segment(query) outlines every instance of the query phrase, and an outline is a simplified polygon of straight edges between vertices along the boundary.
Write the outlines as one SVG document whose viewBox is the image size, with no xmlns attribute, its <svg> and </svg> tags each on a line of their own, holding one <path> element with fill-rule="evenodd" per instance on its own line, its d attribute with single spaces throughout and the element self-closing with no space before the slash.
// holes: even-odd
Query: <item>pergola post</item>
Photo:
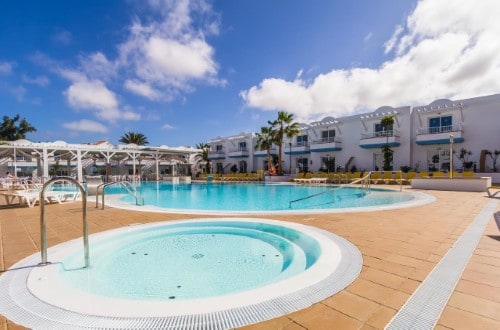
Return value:
<svg viewBox="0 0 500 330">
<path fill-rule="evenodd" d="M 48 152 L 46 147 L 44 146 L 42 150 L 43 164 L 43 174 L 42 176 L 43 180 L 49 178 L 49 165 Z"/>
<path fill-rule="evenodd" d="M 81 184 L 83 181 L 83 176 L 82 159 L 81 150 L 79 149 L 77 149 L 77 179 Z"/>
</svg>

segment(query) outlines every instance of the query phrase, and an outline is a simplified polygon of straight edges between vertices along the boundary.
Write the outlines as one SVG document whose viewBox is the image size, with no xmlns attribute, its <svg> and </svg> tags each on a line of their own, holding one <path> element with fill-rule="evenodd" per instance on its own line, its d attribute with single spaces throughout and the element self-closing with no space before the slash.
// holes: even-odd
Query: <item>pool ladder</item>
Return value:
<svg viewBox="0 0 500 330">
<path fill-rule="evenodd" d="M 45 192 L 47 187 L 57 182 L 68 182 L 72 183 L 77 186 L 80 191 L 82 197 L 83 225 L 84 256 L 85 268 L 90 267 L 89 253 L 88 224 L 86 214 L 87 207 L 86 206 L 86 202 L 87 198 L 85 189 L 78 181 L 70 177 L 55 177 L 44 184 L 40 192 L 39 198 L 40 206 L 40 218 L 41 240 L 41 261 L 40 265 L 46 265 L 51 263 L 47 261 L 47 239 L 46 230 L 45 207 Z"/>
<path fill-rule="evenodd" d="M 365 192 L 366 194 L 370 193 L 370 180 L 372 172 L 369 172 L 368 174 L 363 177 L 356 180 L 347 184 L 342 184 L 338 186 L 332 188 L 319 193 L 300 198 L 295 200 L 291 200 L 289 203 L 289 208 L 292 208 L 292 204 L 301 201 L 322 195 L 329 193 L 334 193 L 335 191 L 351 185 L 360 183 L 361 184 L 361 188 L 366 191 Z"/>
<path fill-rule="evenodd" d="M 102 209 L 104 209 L 105 205 L 105 188 L 106 188 L 112 185 L 121 185 L 135 200 L 135 205 L 144 205 L 144 198 L 140 195 L 136 189 L 130 182 L 126 181 L 118 181 L 116 182 L 104 183 L 97 186 L 96 191 L 96 206 L 94 207 L 98 208 L 98 202 L 99 192 L 101 189 L 102 201 Z M 140 200 L 142 204 L 139 203 L 139 199 Z"/>
</svg>

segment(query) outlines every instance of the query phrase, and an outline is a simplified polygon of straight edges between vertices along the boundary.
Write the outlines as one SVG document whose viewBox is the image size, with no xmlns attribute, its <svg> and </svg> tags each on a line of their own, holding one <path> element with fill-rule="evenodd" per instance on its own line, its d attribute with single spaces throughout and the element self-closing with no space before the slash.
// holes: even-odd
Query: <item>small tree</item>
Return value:
<svg viewBox="0 0 500 330">
<path fill-rule="evenodd" d="M 493 151 L 487 150 L 484 152 L 492 159 L 493 167 L 493 172 L 497 172 L 497 170 L 496 166 L 497 160 L 500 154 L 500 150 L 496 150 L 492 152 Z"/>
<path fill-rule="evenodd" d="M 290 139 L 299 134 L 300 133 L 299 124 L 293 121 L 293 114 L 288 113 L 283 111 L 280 111 L 276 120 L 268 122 L 274 132 L 273 135 L 275 139 L 275 143 L 277 144 L 279 149 L 278 154 L 278 166 L 277 175 L 283 175 L 282 162 L 282 151 L 284 139 L 286 137 Z"/>
<path fill-rule="evenodd" d="M 51 167 L 49 170 L 49 175 L 52 176 L 57 176 L 60 172 L 62 170 L 62 166 L 59 164 L 59 160 L 57 160 Z"/>
<path fill-rule="evenodd" d="M 205 143 L 198 143 L 196 146 L 197 149 L 201 149 L 201 152 L 195 155 L 195 161 L 198 163 L 202 161 L 205 162 L 205 171 L 207 174 L 210 173 L 210 163 L 209 154 L 210 148 L 209 144 Z"/>
<path fill-rule="evenodd" d="M 388 171 L 392 170 L 392 166 L 393 158 L 394 151 L 390 148 L 388 140 L 389 136 L 388 132 L 390 128 L 394 125 L 394 116 L 388 115 L 390 116 L 384 116 L 381 121 L 380 124 L 383 128 L 386 136 L 386 144 L 382 147 L 382 151 L 384 159 L 383 164 L 383 169 L 384 171 Z"/>
<path fill-rule="evenodd" d="M 272 146 L 273 141 L 275 140 L 274 133 L 275 133 L 272 129 L 271 127 L 261 127 L 261 132 L 256 134 L 257 138 L 255 148 L 258 149 L 262 150 L 266 150 L 267 154 L 268 167 L 268 171 L 271 169 L 272 165 L 272 161 L 270 153 L 270 150 Z"/>
<path fill-rule="evenodd" d="M 13 141 L 21 139 L 25 139 L 25 135 L 30 132 L 35 132 L 36 128 L 31 125 L 31 124 L 27 122 L 25 118 L 20 118 L 19 114 L 11 118 L 7 116 L 3 116 L 3 120 L 0 126 L 0 140 L 9 141 Z M 20 122 L 17 124 L 18 120 Z"/>
<path fill-rule="evenodd" d="M 458 155 L 454 152 L 456 157 L 462 162 L 462 169 L 465 170 L 471 169 L 473 166 L 473 162 L 471 161 L 469 161 L 469 156 L 473 155 L 471 151 L 464 148 L 461 148 L 458 154 Z"/>
</svg>

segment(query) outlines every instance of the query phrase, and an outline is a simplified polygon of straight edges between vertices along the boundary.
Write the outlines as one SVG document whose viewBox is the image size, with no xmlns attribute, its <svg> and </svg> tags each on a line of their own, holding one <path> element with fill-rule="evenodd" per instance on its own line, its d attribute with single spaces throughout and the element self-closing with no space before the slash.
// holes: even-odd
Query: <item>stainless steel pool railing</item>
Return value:
<svg viewBox="0 0 500 330">
<path fill-rule="evenodd" d="M 47 257 L 47 239 L 46 230 L 45 207 L 45 192 L 47 187 L 57 182 L 69 182 L 77 186 L 80 191 L 82 200 L 83 233 L 84 249 L 84 256 L 85 268 L 90 267 L 89 252 L 88 227 L 86 212 L 87 209 L 86 204 L 87 198 L 85 188 L 76 180 L 70 177 L 56 177 L 44 183 L 39 195 L 40 209 L 40 218 L 41 240 L 41 261 L 40 265 L 45 265 L 49 264 Z"/>
<path fill-rule="evenodd" d="M 96 191 L 96 206 L 94 207 L 98 208 L 98 202 L 99 192 L 101 191 L 102 200 L 101 205 L 102 203 L 102 209 L 104 209 L 105 205 L 105 189 L 110 186 L 113 185 L 119 185 L 123 187 L 135 200 L 135 205 L 144 205 L 144 199 L 137 190 L 130 182 L 126 181 L 118 181 L 116 182 L 104 183 L 97 186 Z M 141 200 L 142 204 L 139 203 L 139 199 Z"/>
<path fill-rule="evenodd" d="M 293 203 L 305 200 L 322 195 L 329 193 L 333 193 L 337 190 L 347 187 L 351 185 L 361 183 L 362 190 L 363 189 L 365 189 L 366 193 L 370 193 L 370 183 L 371 173 L 373 172 L 369 172 L 369 173 L 361 178 L 358 179 L 347 184 L 342 184 L 338 186 L 336 186 L 322 192 L 311 195 L 294 200 L 290 201 L 289 204 L 289 208 L 291 208 Z"/>
</svg>

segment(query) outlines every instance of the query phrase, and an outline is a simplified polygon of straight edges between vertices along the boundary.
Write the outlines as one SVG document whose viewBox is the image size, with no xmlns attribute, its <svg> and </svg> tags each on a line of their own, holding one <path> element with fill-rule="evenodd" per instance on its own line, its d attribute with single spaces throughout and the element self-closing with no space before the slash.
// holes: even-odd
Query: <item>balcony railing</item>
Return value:
<svg viewBox="0 0 500 330">
<path fill-rule="evenodd" d="M 220 159 L 224 159 L 225 157 L 225 151 L 223 150 L 217 150 L 213 151 L 209 151 L 208 156 L 209 159 L 213 160 Z"/>
<path fill-rule="evenodd" d="M 323 138 L 315 140 L 313 140 L 312 144 L 321 144 L 330 143 L 339 142 L 339 139 L 335 137 L 330 137 L 326 138 Z"/>
<path fill-rule="evenodd" d="M 248 148 L 244 147 L 237 147 L 239 148 L 231 149 L 229 151 L 230 153 L 235 152 L 248 152 Z"/>
<path fill-rule="evenodd" d="M 387 130 L 385 131 L 380 131 L 365 133 L 361 133 L 361 136 L 359 144 L 361 148 L 369 149 L 372 148 L 379 148 L 386 144 L 392 147 L 396 147 L 400 145 L 400 135 L 399 131 L 395 130 Z"/>
<path fill-rule="evenodd" d="M 265 149 L 257 149 L 255 150 L 254 151 L 254 155 L 257 156 L 267 156 L 267 150 Z M 270 147 L 270 155 L 277 155 L 277 149 L 276 147 L 272 147 L 271 149 Z"/>
<path fill-rule="evenodd" d="M 395 130 L 389 130 L 385 131 L 382 131 L 366 133 L 361 133 L 361 139 L 370 139 L 384 137 L 399 137 L 399 131 Z"/>
<path fill-rule="evenodd" d="M 464 142 L 463 132 L 463 128 L 461 124 L 444 126 L 435 127 L 421 128 L 417 129 L 416 143 L 420 145 L 446 144 L 450 142 L 450 136 L 453 134 L 454 142 L 459 143 Z"/>
<path fill-rule="evenodd" d="M 305 147 L 309 146 L 309 142 L 307 141 L 300 141 L 302 142 L 297 142 L 294 144 L 292 144 L 292 147 Z"/>
<path fill-rule="evenodd" d="M 239 148 L 231 149 L 229 151 L 228 156 L 231 158 L 247 157 L 249 156 L 249 152 L 248 148 L 244 147 L 237 147 Z"/>
<path fill-rule="evenodd" d="M 463 131 L 461 123 L 456 125 L 442 126 L 435 127 L 421 128 L 417 129 L 417 135 L 437 134 L 442 133 L 447 133 L 452 132 Z"/>
</svg>

